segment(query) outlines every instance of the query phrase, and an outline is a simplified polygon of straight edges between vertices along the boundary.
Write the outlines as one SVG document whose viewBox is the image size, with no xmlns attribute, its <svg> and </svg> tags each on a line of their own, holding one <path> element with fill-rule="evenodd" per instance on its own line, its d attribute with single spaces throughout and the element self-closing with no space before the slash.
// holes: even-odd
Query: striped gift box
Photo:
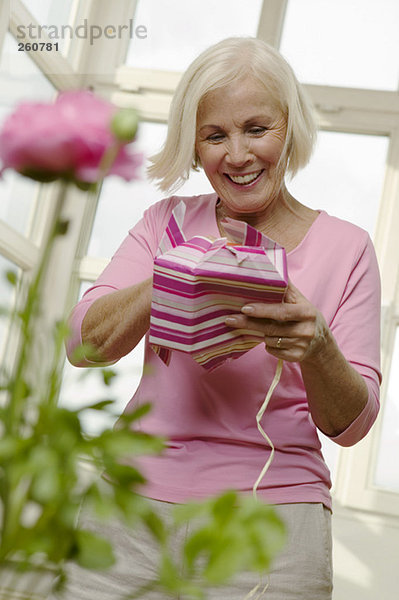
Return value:
<svg viewBox="0 0 399 600">
<path fill-rule="evenodd" d="M 160 244 L 154 263 L 153 286 L 149 339 L 151 346 L 165 363 L 169 363 L 171 350 L 187 352 L 200 364 L 208 370 L 215 368 L 229 358 L 236 358 L 263 341 L 263 335 L 252 330 L 228 328 L 224 323 L 226 317 L 239 312 L 242 306 L 251 302 L 282 302 L 288 283 L 286 254 L 284 249 L 245 222 L 227 219 L 222 224 L 232 242 L 225 237 L 214 240 L 201 236 L 185 239 L 182 228 L 184 217 L 185 205 L 182 201 L 173 212 Z"/>
</svg>

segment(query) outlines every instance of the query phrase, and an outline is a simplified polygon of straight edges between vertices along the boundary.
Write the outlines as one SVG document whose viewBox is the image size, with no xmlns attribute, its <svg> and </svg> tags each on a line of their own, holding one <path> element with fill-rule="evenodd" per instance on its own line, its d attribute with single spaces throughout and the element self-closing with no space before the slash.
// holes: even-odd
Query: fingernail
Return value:
<svg viewBox="0 0 399 600">
<path fill-rule="evenodd" d="M 225 320 L 225 324 L 228 325 L 235 325 L 237 322 L 237 318 L 233 317 L 227 317 Z"/>
<path fill-rule="evenodd" d="M 254 313 L 254 307 L 250 305 L 246 305 L 248 306 L 243 306 L 240 311 L 246 314 L 250 314 Z"/>
</svg>

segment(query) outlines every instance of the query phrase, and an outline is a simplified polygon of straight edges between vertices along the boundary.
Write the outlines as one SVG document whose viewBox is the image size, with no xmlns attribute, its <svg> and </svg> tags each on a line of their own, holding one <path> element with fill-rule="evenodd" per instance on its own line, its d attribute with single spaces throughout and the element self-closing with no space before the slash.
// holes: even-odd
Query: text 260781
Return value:
<svg viewBox="0 0 399 600">
<path fill-rule="evenodd" d="M 59 43 L 44 42 L 24 43 L 20 42 L 22 43 L 18 43 L 18 51 L 55 51 L 59 51 Z"/>
</svg>

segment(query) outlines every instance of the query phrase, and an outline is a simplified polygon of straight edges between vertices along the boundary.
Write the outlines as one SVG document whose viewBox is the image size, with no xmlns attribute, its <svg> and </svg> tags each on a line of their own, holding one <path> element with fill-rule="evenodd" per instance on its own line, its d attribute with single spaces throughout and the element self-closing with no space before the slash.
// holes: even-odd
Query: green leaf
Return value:
<svg viewBox="0 0 399 600">
<path fill-rule="evenodd" d="M 29 462 L 29 466 L 33 476 L 31 491 L 31 497 L 36 501 L 43 504 L 54 502 L 61 491 L 61 475 L 59 467 L 57 453 L 51 448 L 43 446 L 38 446 L 30 452 Z"/>
<path fill-rule="evenodd" d="M 214 544 L 209 557 L 208 563 L 204 571 L 204 575 L 209 582 L 217 584 L 222 583 L 230 579 L 240 568 L 245 566 L 245 544 L 243 548 L 242 540 L 233 537 L 229 538 L 223 538 L 218 540 L 218 544 Z"/>
<path fill-rule="evenodd" d="M 152 409 L 152 405 L 150 403 L 146 403 L 141 405 L 132 412 L 126 412 L 121 415 L 118 421 L 119 423 L 128 424 L 136 420 L 140 419 L 149 413 Z"/>
<path fill-rule="evenodd" d="M 273 508 L 249 498 L 239 498 L 235 492 L 227 492 L 204 503 L 194 503 L 190 505 L 176 507 L 174 511 L 174 521 L 179 524 L 189 520 L 198 526 L 186 540 L 183 551 L 189 573 L 193 573 L 201 569 L 200 577 L 213 584 L 218 584 L 230 579 L 235 572 L 245 569 L 260 571 L 268 570 L 272 559 L 283 546 L 285 538 L 284 526 Z"/>
<path fill-rule="evenodd" d="M 0 462 L 7 460 L 16 456 L 19 451 L 24 448 L 25 445 L 23 440 L 14 438 L 15 437 L 7 436 L 0 439 Z"/>
<path fill-rule="evenodd" d="M 111 399 L 105 399 L 84 407 L 80 409 L 80 411 L 89 410 L 103 411 L 106 408 L 116 403 L 115 402 L 115 401 Z"/>
<path fill-rule="evenodd" d="M 76 362 L 78 363 L 87 359 L 93 361 L 92 367 L 103 367 L 105 361 L 101 361 L 97 350 L 90 344 L 82 344 L 73 350 L 72 357 L 72 362 Z"/>
<path fill-rule="evenodd" d="M 159 570 L 159 585 L 169 594 L 173 594 L 174 597 L 178 596 L 178 597 L 202 600 L 205 596 L 203 591 L 197 584 L 181 575 L 181 566 L 172 561 L 170 554 L 166 550 L 162 554 Z"/>
<path fill-rule="evenodd" d="M 161 562 L 159 570 L 159 575 L 160 583 L 164 589 L 170 592 L 178 593 L 180 591 L 179 580 L 180 579 L 178 570 L 176 566 L 171 559 L 171 558 L 167 553 L 163 553 L 161 558 Z"/>
<path fill-rule="evenodd" d="M 91 183 L 78 180 L 73 180 L 73 182 L 78 188 L 79 189 L 83 191 L 87 191 L 91 190 L 94 194 L 96 191 L 98 186 L 97 182 Z"/>
<path fill-rule="evenodd" d="M 16 286 L 18 282 L 18 276 L 17 272 L 10 270 L 8 270 L 5 274 L 6 279 L 12 286 Z"/>
<path fill-rule="evenodd" d="M 102 446 L 107 454 L 121 457 L 126 456 L 159 453 L 164 447 L 163 441 L 143 432 L 140 432 L 128 430 L 119 430 L 118 429 L 111 431 L 106 431 L 102 437 Z"/>
<path fill-rule="evenodd" d="M 81 505 L 80 501 L 78 502 L 73 499 L 69 498 L 58 508 L 57 517 L 62 525 L 63 526 L 70 530 L 74 530 L 76 525 L 78 515 L 80 511 Z"/>
<path fill-rule="evenodd" d="M 237 505 L 237 493 L 233 491 L 227 491 L 215 500 L 212 509 L 213 514 L 216 520 L 220 522 L 225 522 L 230 519 L 236 509 Z"/>
<path fill-rule="evenodd" d="M 56 340 L 61 339 L 59 340 L 64 340 L 69 336 L 71 332 L 70 327 L 68 323 L 62 320 L 60 320 L 55 323 L 54 328 L 54 339 Z"/>
<path fill-rule="evenodd" d="M 140 495 L 133 493 L 131 487 L 123 486 L 113 486 L 114 498 L 114 505 L 116 504 L 120 512 L 118 512 L 130 526 L 135 526 L 138 520 L 142 521 L 142 516 L 148 509 L 148 502 Z"/>
<path fill-rule="evenodd" d="M 76 539 L 78 550 L 76 558 L 77 563 L 84 568 L 102 570 L 110 567 L 115 563 L 115 559 L 110 542 L 103 538 L 87 530 L 78 530 L 76 533 Z"/>
<path fill-rule="evenodd" d="M 181 576 L 179 566 L 172 561 L 170 554 L 165 551 L 162 554 L 159 570 L 159 584 L 164 591 L 175 596 L 193 599 L 204 599 L 204 592 L 197 585 Z"/>
<path fill-rule="evenodd" d="M 32 389 L 28 382 L 22 376 L 15 380 L 11 380 L 8 386 L 6 387 L 14 397 L 18 397 L 22 400 L 28 398 L 32 393 Z"/>
<path fill-rule="evenodd" d="M 41 472 L 37 474 L 32 483 L 31 494 L 33 499 L 43 504 L 53 502 L 57 499 L 61 491 L 60 487 L 60 474 L 57 468 L 52 465 L 44 468 Z"/>
<path fill-rule="evenodd" d="M 166 542 L 167 538 L 167 532 L 164 524 L 162 520 L 155 512 L 150 509 L 142 515 L 143 521 L 151 533 L 158 542 L 162 544 Z"/>
<path fill-rule="evenodd" d="M 205 515 L 209 517 L 210 511 L 210 507 L 209 502 L 197 502 L 191 501 L 184 504 L 177 504 L 173 506 L 173 514 L 174 522 L 178 525 L 185 523 L 194 519 Z"/>
<path fill-rule="evenodd" d="M 65 219 L 59 219 L 56 224 L 55 231 L 55 235 L 61 236 L 66 235 L 67 232 L 69 227 L 69 220 Z"/>
<path fill-rule="evenodd" d="M 44 183 L 49 183 L 55 181 L 61 177 L 62 177 L 62 173 L 59 172 L 55 173 L 51 173 L 48 171 L 37 168 L 24 168 L 19 171 L 23 176 L 27 177 L 39 182 Z"/>
<path fill-rule="evenodd" d="M 110 463 L 112 462 L 108 459 L 104 461 L 105 469 L 107 473 L 112 481 L 118 484 L 127 486 L 132 487 L 146 482 L 146 480 L 142 474 L 137 469 L 130 465 L 122 464 L 118 461 Z"/>
<path fill-rule="evenodd" d="M 101 371 L 103 379 L 104 384 L 107 386 L 111 385 L 112 381 L 117 375 L 116 371 L 112 369 L 108 368 L 102 368 Z"/>
</svg>

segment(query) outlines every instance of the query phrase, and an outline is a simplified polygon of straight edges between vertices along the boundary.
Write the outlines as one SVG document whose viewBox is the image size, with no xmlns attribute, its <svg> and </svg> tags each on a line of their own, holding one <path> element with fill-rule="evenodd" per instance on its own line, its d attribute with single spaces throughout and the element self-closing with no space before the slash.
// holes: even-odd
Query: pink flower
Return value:
<svg viewBox="0 0 399 600">
<path fill-rule="evenodd" d="M 68 91 L 60 94 L 54 103 L 23 103 L 6 119 L 0 132 L 0 158 L 2 162 L 1 172 L 8 168 L 13 168 L 20 173 L 41 181 L 49 181 L 59 178 L 74 180 L 78 183 L 94 183 L 105 175 L 99 169 L 102 158 L 105 153 L 115 149 L 116 157 L 106 174 L 116 174 L 128 181 L 136 177 L 136 171 L 142 160 L 142 156 L 136 153 L 129 153 L 125 143 L 120 142 L 111 131 L 111 121 L 117 111 L 117 107 L 87 91 Z"/>
</svg>

